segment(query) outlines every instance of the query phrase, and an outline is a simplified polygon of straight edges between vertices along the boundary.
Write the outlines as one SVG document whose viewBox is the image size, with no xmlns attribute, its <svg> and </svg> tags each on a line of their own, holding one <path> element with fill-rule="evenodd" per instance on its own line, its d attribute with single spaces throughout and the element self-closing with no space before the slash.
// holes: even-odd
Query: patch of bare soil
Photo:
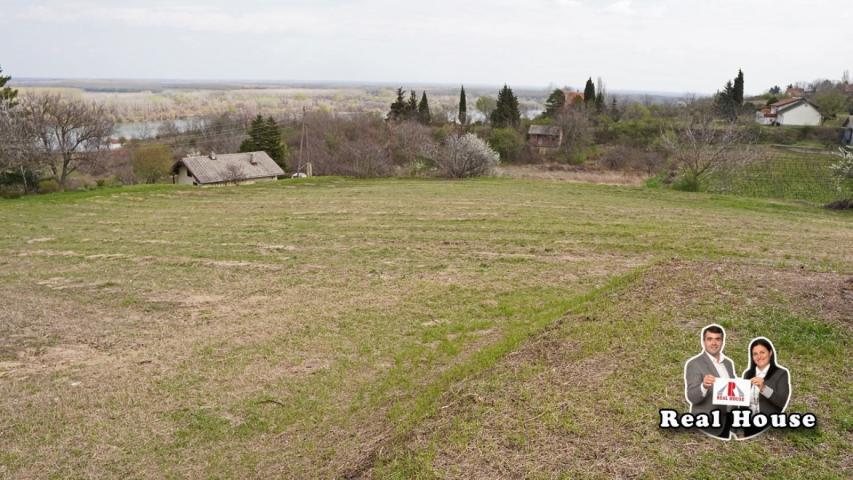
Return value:
<svg viewBox="0 0 853 480">
<path fill-rule="evenodd" d="M 528 165 L 506 165 L 499 167 L 497 171 L 498 175 L 514 178 L 577 182 L 584 183 L 641 186 L 648 177 L 640 172 L 630 171 L 606 170 L 598 167 L 583 165 L 549 164 L 530 164 Z"/>
<path fill-rule="evenodd" d="M 13 361 L 0 361 L 0 377 L 25 377 L 32 374 L 39 374 L 52 373 L 66 370 L 105 364 L 111 361 L 110 356 L 88 345 L 82 344 L 74 345 L 60 345 L 41 348 L 28 348 L 17 352 L 17 359 Z"/>
</svg>

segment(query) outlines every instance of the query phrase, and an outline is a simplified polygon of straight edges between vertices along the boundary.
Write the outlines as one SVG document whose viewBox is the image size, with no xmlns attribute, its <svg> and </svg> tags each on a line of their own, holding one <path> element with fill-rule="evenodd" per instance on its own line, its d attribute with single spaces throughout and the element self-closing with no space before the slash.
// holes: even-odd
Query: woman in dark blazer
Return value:
<svg viewBox="0 0 853 480">
<path fill-rule="evenodd" d="M 777 365 L 775 350 L 771 342 L 762 336 L 752 340 L 749 347 L 749 368 L 743 373 L 743 378 L 751 380 L 752 388 L 752 401 L 749 408 L 753 414 L 758 413 L 768 415 L 783 412 L 787 406 L 790 395 L 790 379 L 788 369 Z M 753 427 L 744 429 L 745 439 L 754 436 L 768 428 L 767 426 L 763 427 Z"/>
</svg>

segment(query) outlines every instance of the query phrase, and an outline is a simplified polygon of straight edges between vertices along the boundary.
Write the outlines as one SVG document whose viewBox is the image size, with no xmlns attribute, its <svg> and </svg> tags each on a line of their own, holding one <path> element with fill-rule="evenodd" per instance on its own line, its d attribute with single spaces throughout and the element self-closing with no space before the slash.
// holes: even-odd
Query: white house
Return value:
<svg viewBox="0 0 853 480">
<path fill-rule="evenodd" d="M 241 184 L 275 180 L 280 176 L 284 175 L 284 171 L 264 151 L 254 152 L 217 155 L 213 153 L 207 156 L 188 156 L 176 162 L 172 168 L 173 182 L 179 184 L 206 185 Z"/>
<path fill-rule="evenodd" d="M 774 103 L 756 113 L 756 121 L 761 124 L 768 125 L 819 125 L 821 121 L 822 117 L 820 113 L 815 106 L 805 99 L 795 97 Z"/>
</svg>

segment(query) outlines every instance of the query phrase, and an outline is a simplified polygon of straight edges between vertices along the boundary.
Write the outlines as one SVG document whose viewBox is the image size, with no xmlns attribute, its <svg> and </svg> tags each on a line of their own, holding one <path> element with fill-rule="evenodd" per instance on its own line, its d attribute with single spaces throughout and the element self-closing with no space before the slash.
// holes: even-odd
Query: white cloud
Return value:
<svg viewBox="0 0 853 480">
<path fill-rule="evenodd" d="M 232 33 L 255 33 L 259 34 L 274 33 L 313 32 L 322 30 L 325 24 L 318 15 L 294 9 L 274 9 L 241 13 L 229 12 L 219 7 L 195 6 L 167 6 L 143 7 L 101 6 L 90 4 L 70 4 L 65 3 L 31 6 L 20 15 L 21 19 L 39 22 L 58 23 L 79 23 L 118 24 L 140 28 L 168 28 L 201 32 Z"/>
<path fill-rule="evenodd" d="M 620 0 L 612 4 L 611 4 L 603 10 L 607 12 L 620 14 L 625 15 L 630 15 L 634 14 L 634 10 L 632 7 L 632 0 Z"/>
</svg>

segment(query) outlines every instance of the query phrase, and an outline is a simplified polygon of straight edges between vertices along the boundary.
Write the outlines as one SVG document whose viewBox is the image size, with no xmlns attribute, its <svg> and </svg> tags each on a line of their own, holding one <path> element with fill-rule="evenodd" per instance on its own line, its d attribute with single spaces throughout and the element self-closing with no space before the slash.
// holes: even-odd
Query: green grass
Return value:
<svg viewBox="0 0 853 480">
<path fill-rule="evenodd" d="M 564 318 L 578 319 L 572 334 L 584 339 L 572 359 L 596 358 L 625 341 L 619 325 L 647 340 L 657 328 L 672 329 L 672 321 L 650 315 L 606 320 L 594 312 L 617 304 L 615 295 L 632 287 L 664 261 L 721 262 L 848 275 L 853 272 L 848 246 L 853 238 L 853 216 L 800 203 L 700 193 L 503 179 L 465 181 L 314 178 L 261 185 L 206 189 L 166 186 L 144 186 L 38 196 L 0 203 L 0 298 L 8 299 L 0 315 L 0 411 L 7 421 L 0 423 L 0 473 L 17 477 L 86 476 L 334 477 L 349 472 L 383 473 L 440 472 L 444 450 L 417 446 L 390 457 L 391 448 L 440 417 L 448 400 L 466 404 L 463 385 L 496 370 Z M 775 304 L 762 311 L 791 338 L 809 333 L 825 342 L 828 330 L 823 319 L 806 317 Z M 543 415 L 550 427 L 583 434 L 589 427 L 577 418 L 586 407 L 582 403 Z M 452 417 L 454 445 L 475 437 L 476 418 Z M 513 432 L 507 440 L 515 448 L 535 452 L 534 432 Z M 627 422 L 638 413 L 634 403 L 615 399 L 611 405 Z M 815 342 L 818 366 L 837 347 Z M 530 383 L 545 371 L 533 364 L 519 370 Z M 691 334 L 677 332 L 659 348 L 676 345 Z M 490 379 L 497 395 L 503 378 Z M 720 310 L 736 321 L 739 310 Z M 536 398 L 531 389 L 519 397 Z"/>
</svg>

